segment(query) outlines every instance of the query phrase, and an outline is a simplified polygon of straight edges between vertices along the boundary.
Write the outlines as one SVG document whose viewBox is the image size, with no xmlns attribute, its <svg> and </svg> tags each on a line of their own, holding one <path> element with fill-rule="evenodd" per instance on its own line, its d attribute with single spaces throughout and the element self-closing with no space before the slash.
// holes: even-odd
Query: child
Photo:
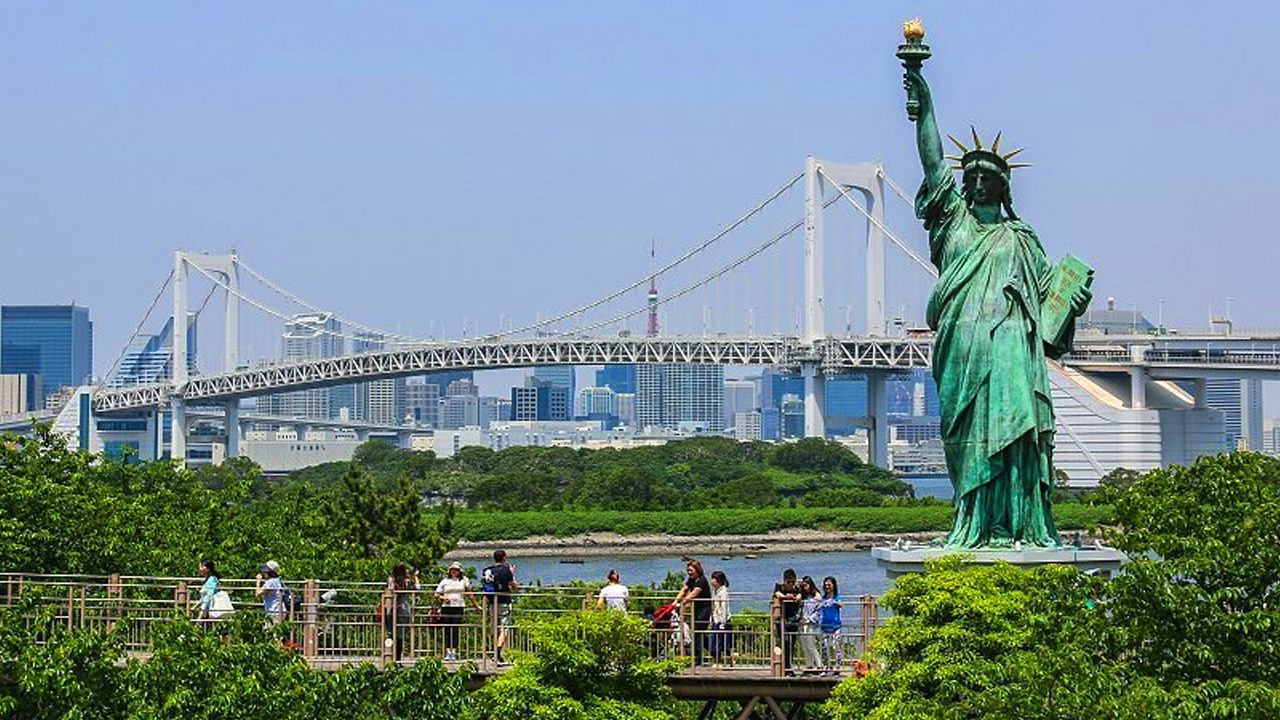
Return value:
<svg viewBox="0 0 1280 720">
<path fill-rule="evenodd" d="M 838 584 L 834 577 L 829 576 L 823 579 L 823 594 L 821 605 L 819 627 L 821 631 L 821 654 L 824 664 L 832 672 L 837 671 L 842 661 L 841 624 L 842 601 L 838 591 Z"/>
</svg>

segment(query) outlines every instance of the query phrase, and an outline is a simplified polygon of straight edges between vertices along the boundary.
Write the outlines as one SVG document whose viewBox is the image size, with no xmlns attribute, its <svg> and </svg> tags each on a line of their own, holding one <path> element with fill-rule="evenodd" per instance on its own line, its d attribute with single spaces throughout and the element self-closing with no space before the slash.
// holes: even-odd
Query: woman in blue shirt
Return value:
<svg viewBox="0 0 1280 720">
<path fill-rule="evenodd" d="M 819 625 L 821 632 L 821 654 L 824 665 L 830 670 L 836 671 L 842 662 L 841 621 L 842 600 L 839 594 L 837 580 L 833 577 L 829 576 L 823 579 L 823 589 L 820 612 Z"/>
<path fill-rule="evenodd" d="M 198 572 L 203 579 L 197 604 L 200 620 L 211 620 L 210 613 L 214 596 L 220 591 L 220 577 L 217 571 L 214 561 L 206 559 L 199 562 Z"/>
</svg>

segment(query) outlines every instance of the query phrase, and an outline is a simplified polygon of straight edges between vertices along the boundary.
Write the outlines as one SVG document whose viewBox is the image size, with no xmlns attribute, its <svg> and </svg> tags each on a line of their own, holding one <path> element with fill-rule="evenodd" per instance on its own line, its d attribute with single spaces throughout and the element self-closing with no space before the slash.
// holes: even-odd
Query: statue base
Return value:
<svg viewBox="0 0 1280 720">
<path fill-rule="evenodd" d="M 1129 559 L 1126 554 L 1116 549 L 1102 546 L 1083 547 L 1067 546 L 1053 549 L 1041 548 L 1031 548 L 1020 550 L 1005 548 L 962 550 L 928 546 L 912 547 L 876 547 L 872 549 L 872 556 L 891 580 L 905 574 L 926 572 L 925 561 L 941 557 L 959 555 L 969 564 L 987 565 L 1003 562 L 1025 569 L 1048 564 L 1070 564 L 1084 572 L 1104 573 L 1108 578 Z"/>
</svg>

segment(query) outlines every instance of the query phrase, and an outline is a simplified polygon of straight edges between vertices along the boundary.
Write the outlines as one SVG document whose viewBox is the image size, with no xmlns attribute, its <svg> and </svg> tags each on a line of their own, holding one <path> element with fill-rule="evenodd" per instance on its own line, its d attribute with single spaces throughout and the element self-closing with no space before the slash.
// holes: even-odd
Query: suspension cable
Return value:
<svg viewBox="0 0 1280 720">
<path fill-rule="evenodd" d="M 289 316 L 265 305 L 254 299 L 245 295 L 238 290 L 234 290 L 223 280 L 196 264 L 191 264 L 196 270 L 232 295 L 256 308 L 288 323 L 294 319 Z M 369 338 L 331 330 L 321 327 L 314 328 L 318 333 L 355 341 L 365 341 Z M 425 344 L 425 341 L 418 340 L 417 344 Z M 315 311 L 323 313 L 325 311 Z"/>
<path fill-rule="evenodd" d="M 802 217 L 766 242 L 744 255 L 731 262 L 703 279 L 659 300 L 657 305 L 662 306 L 694 291 L 706 285 L 733 270 L 772 247 L 805 225 Z M 582 327 L 579 331 L 587 331 L 599 328 L 637 315 L 648 311 L 647 303 L 632 310 L 609 319 Z M 822 207 L 824 209 L 835 203 L 840 198 L 834 197 L 825 202 Z"/>
<path fill-rule="evenodd" d="M 721 239 L 758 214 L 766 207 L 799 182 L 805 176 L 801 173 L 783 185 L 767 198 L 712 237 L 669 263 L 632 283 L 604 297 L 578 308 L 532 324 L 497 333 L 494 337 L 504 337 L 542 328 L 574 316 L 582 314 L 614 300 L 644 285 L 653 279 L 675 268 Z M 619 316 L 625 318 L 631 315 Z"/>
<path fill-rule="evenodd" d="M 174 271 L 171 269 L 150 304 L 143 317 L 103 377 L 105 382 L 109 382 L 118 365 L 121 361 L 151 315 L 160 299 L 173 279 Z"/>
<path fill-rule="evenodd" d="M 878 169 L 877 173 L 891 188 L 897 196 L 910 206 L 914 208 L 914 201 L 908 197 L 898 184 L 884 171 L 883 166 Z"/>
<path fill-rule="evenodd" d="M 842 185 L 834 180 L 819 165 L 818 172 L 835 187 L 842 197 L 846 200 L 872 223 L 888 236 L 901 250 L 934 277 L 938 277 L 938 271 L 929 263 L 921 258 L 902 240 L 849 195 Z"/>
<path fill-rule="evenodd" d="M 330 312 L 310 303 L 282 287 L 258 272 L 246 263 L 237 257 L 236 262 L 254 278 L 285 298 L 312 312 L 321 313 Z M 426 342 L 422 339 L 388 332 L 350 320 L 333 313 L 329 313 L 344 324 L 365 332 L 378 334 L 386 338 L 400 340 L 413 343 Z"/>
</svg>

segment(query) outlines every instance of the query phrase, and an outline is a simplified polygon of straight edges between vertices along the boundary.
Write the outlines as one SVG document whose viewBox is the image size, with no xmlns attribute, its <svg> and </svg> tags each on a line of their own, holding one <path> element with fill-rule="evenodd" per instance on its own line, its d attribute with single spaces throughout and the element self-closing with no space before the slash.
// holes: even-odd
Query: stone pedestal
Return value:
<svg viewBox="0 0 1280 720">
<path fill-rule="evenodd" d="M 958 550 L 927 546 L 908 547 L 877 547 L 872 549 L 872 555 L 891 580 L 903 574 L 925 572 L 925 560 L 954 555 L 962 555 L 966 563 L 979 564 L 993 564 L 999 562 L 1006 562 L 1019 567 L 1027 568 L 1048 564 L 1070 564 L 1083 571 L 1094 571 L 1104 573 L 1109 576 L 1120 568 L 1128 559 L 1124 553 L 1113 548 L 1095 546 L 1078 548 L 1073 546 L 1054 549 L 1032 548 L 1020 550 L 1005 549 Z"/>
</svg>

